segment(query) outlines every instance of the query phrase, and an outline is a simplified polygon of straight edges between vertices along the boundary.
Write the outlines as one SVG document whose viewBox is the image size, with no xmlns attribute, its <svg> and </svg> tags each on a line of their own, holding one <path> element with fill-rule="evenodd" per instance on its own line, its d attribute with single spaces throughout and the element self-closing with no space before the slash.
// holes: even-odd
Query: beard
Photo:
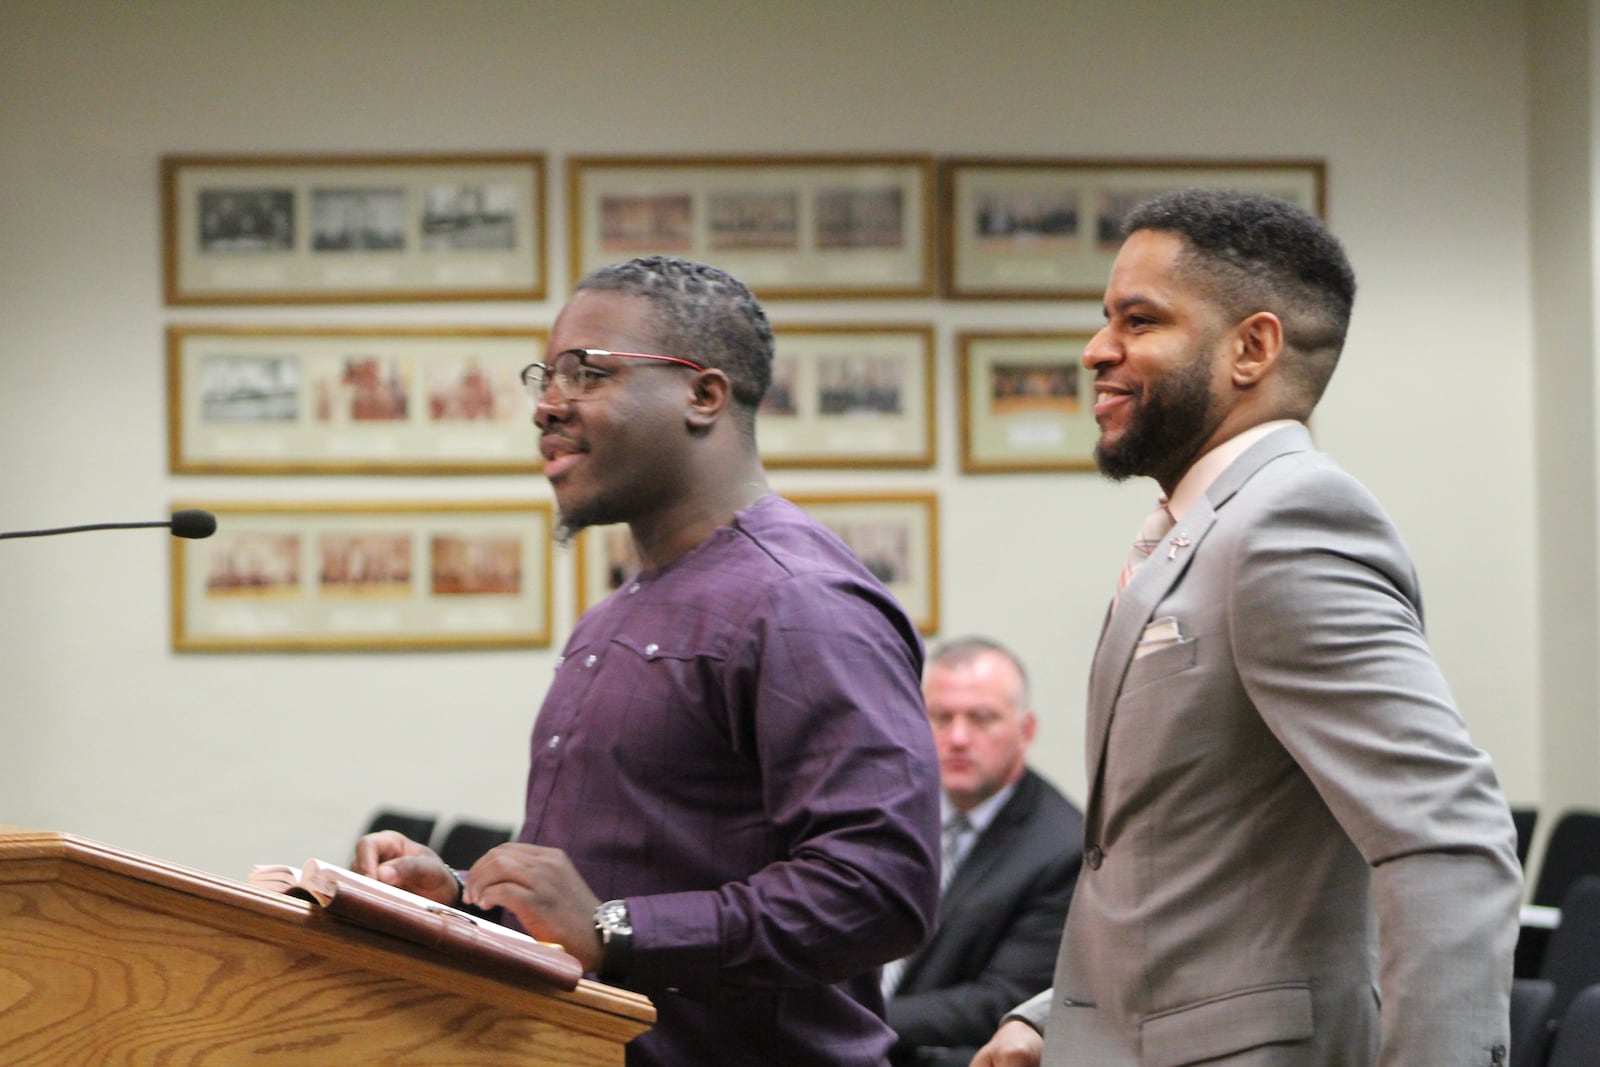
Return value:
<svg viewBox="0 0 1600 1067">
<path fill-rule="evenodd" d="M 1159 476 L 1185 470 L 1214 430 L 1218 419 L 1213 416 L 1211 388 L 1212 362 L 1208 348 L 1202 347 L 1190 361 L 1149 382 L 1135 400 L 1126 431 L 1120 440 L 1108 444 L 1103 433 L 1092 454 L 1101 473 L 1109 479 L 1120 482 L 1134 476 Z"/>
</svg>

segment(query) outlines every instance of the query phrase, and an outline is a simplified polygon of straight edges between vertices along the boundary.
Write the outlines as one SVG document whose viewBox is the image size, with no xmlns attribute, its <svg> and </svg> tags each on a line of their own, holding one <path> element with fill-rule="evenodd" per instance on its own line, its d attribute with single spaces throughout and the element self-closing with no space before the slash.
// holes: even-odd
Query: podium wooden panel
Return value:
<svg viewBox="0 0 1600 1067">
<path fill-rule="evenodd" d="M 488 977 L 419 946 L 339 921 L 306 902 L 61 833 L 0 832 L 0 1057 L 7 1066 L 76 1064 L 249 1065 L 546 1065 L 556 1067 L 622 1064 L 624 1044 L 654 1022 L 655 1012 L 647 997 L 585 980 L 572 992 Z"/>
</svg>

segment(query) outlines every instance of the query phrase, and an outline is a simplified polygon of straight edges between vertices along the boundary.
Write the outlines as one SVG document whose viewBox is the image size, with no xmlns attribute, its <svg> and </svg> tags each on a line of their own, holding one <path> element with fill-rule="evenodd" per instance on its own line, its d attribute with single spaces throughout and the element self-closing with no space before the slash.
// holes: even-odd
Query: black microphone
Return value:
<svg viewBox="0 0 1600 1067">
<path fill-rule="evenodd" d="M 169 527 L 173 536 L 194 539 L 210 537 L 217 529 L 217 521 L 213 513 L 198 509 L 182 509 L 173 512 L 170 520 L 145 522 L 92 524 L 46 529 L 0 533 L 0 539 L 31 537 L 99 530 Z"/>
</svg>

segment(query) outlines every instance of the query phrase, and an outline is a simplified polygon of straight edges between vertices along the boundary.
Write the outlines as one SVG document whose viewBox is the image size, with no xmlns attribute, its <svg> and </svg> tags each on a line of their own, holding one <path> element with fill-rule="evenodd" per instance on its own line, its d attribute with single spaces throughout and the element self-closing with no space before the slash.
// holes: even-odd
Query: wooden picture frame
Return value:
<svg viewBox="0 0 1600 1067">
<path fill-rule="evenodd" d="M 175 651 L 292 651 L 547 648 L 552 638 L 552 504 L 538 501 L 483 501 L 475 502 L 290 503 L 198 503 L 217 516 L 217 532 L 206 540 L 172 540 L 172 643 Z"/>
<path fill-rule="evenodd" d="M 1121 238 L 1121 221 L 1134 205 L 1161 192 L 1188 187 L 1233 188 L 1282 196 L 1321 216 L 1325 210 L 1326 166 L 1322 160 L 1197 160 L 958 158 L 939 163 L 939 195 L 941 226 L 941 294 L 947 298 L 973 300 L 1100 299 Z"/>
<path fill-rule="evenodd" d="M 714 264 L 740 279 L 762 299 L 900 298 L 933 296 L 936 285 L 935 256 L 934 167 L 932 157 L 915 155 L 729 156 L 577 156 L 567 162 L 570 275 L 574 282 L 599 267 L 641 255 L 669 254 Z"/>
<path fill-rule="evenodd" d="M 542 465 L 528 399 L 517 375 L 524 367 L 543 358 L 547 330 L 532 328 L 456 327 L 326 327 L 175 324 L 167 329 L 168 445 L 170 471 L 182 474 L 401 474 L 536 473 Z"/>
<path fill-rule="evenodd" d="M 530 153 L 437 154 L 167 155 L 161 161 L 164 295 L 168 305 L 497 300 L 542 300 L 546 291 L 545 167 L 543 155 Z"/>
<path fill-rule="evenodd" d="M 939 624 L 939 547 L 937 494 L 930 492 L 837 493 L 785 492 L 780 494 L 805 510 L 841 537 L 900 602 L 923 635 L 936 634 Z M 579 615 L 628 583 L 640 568 L 627 525 L 616 525 L 582 529 L 575 540 L 577 608 Z"/>
<path fill-rule="evenodd" d="M 929 325 L 810 325 L 774 326 L 775 350 L 772 382 L 755 422 L 763 462 L 770 469 L 835 467 L 930 468 L 936 461 L 933 327 Z"/>
<path fill-rule="evenodd" d="M 957 333 L 961 472 L 970 474 L 1094 470 L 1093 449 L 1100 434 L 1093 415 L 1093 374 L 1082 365 L 1082 354 L 1092 332 L 1046 331 L 972 332 Z"/>
</svg>

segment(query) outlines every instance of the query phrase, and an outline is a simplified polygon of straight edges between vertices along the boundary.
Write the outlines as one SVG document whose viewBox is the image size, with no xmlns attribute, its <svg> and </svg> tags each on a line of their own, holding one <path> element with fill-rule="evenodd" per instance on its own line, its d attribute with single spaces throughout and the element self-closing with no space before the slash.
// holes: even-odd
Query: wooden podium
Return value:
<svg viewBox="0 0 1600 1067">
<path fill-rule="evenodd" d="M 644 996 L 585 980 L 574 992 L 489 978 L 427 949 L 334 919 L 309 903 L 65 834 L 0 832 L 0 1057 L 8 1067 L 73 1064 L 362 1065 L 621 1065 L 625 1043 L 654 1023 L 655 1009 Z"/>
</svg>

